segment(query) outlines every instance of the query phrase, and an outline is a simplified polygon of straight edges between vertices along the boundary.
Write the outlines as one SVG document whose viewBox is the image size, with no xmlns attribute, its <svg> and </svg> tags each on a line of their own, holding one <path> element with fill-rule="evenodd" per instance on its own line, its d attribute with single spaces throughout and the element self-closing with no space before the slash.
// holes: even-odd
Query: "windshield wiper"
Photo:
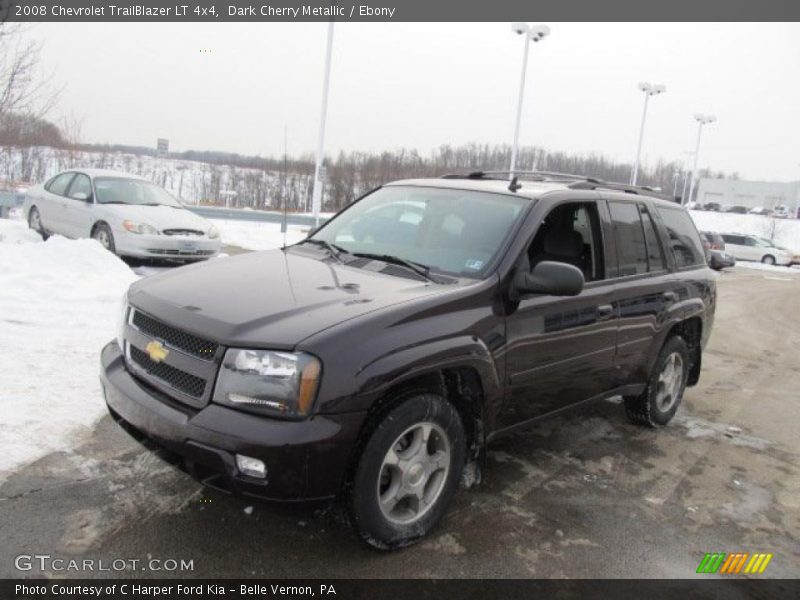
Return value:
<svg viewBox="0 0 800 600">
<path fill-rule="evenodd" d="M 378 260 L 388 263 L 403 266 L 421 276 L 427 280 L 436 283 L 440 282 L 430 274 L 430 267 L 424 264 L 402 258 L 397 256 L 386 254 L 364 253 L 356 253 L 352 256 Z"/>
<path fill-rule="evenodd" d="M 340 263 L 344 262 L 340 255 L 342 253 L 349 254 L 347 250 L 339 246 L 323 240 L 319 239 L 307 238 L 298 243 L 298 245 L 307 243 L 316 245 L 327 249 L 330 255 Z"/>
</svg>

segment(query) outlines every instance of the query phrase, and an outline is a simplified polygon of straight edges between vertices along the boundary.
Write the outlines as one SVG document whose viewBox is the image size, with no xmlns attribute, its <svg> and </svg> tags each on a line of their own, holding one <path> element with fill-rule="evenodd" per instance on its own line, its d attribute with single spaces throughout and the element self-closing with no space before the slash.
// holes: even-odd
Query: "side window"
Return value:
<svg viewBox="0 0 800 600">
<path fill-rule="evenodd" d="M 610 212 L 614 227 L 617 252 L 619 277 L 648 273 L 648 251 L 638 205 L 632 202 L 617 202 L 611 201 L 609 205 Z"/>
<path fill-rule="evenodd" d="M 751 247 L 753 247 L 757 246 L 756 240 L 750 237 L 746 237 L 745 239 L 744 237 L 744 245 Z"/>
<path fill-rule="evenodd" d="M 690 216 L 685 210 L 662 207 L 656 208 L 667 229 L 669 237 L 669 244 L 679 268 L 705 264 L 705 254 L 696 228 Z"/>
<path fill-rule="evenodd" d="M 647 253 L 648 263 L 650 271 L 666 270 L 665 259 L 652 218 L 646 207 L 639 205 L 644 230 Z"/>
<path fill-rule="evenodd" d="M 68 192 L 68 197 L 80 200 L 86 200 L 91 197 L 92 192 L 90 179 L 85 174 L 77 174 L 70 184 Z"/>
<path fill-rule="evenodd" d="M 58 195 L 65 195 L 66 190 L 75 173 L 70 172 L 59 175 L 50 181 L 46 188 L 48 192 Z"/>
<path fill-rule="evenodd" d="M 556 261 L 571 264 L 581 269 L 587 282 L 605 279 L 602 237 L 596 204 L 592 202 L 585 203 L 568 203 L 557 206 L 545 218 L 529 247 L 528 252 L 531 267 L 542 261 Z"/>
</svg>

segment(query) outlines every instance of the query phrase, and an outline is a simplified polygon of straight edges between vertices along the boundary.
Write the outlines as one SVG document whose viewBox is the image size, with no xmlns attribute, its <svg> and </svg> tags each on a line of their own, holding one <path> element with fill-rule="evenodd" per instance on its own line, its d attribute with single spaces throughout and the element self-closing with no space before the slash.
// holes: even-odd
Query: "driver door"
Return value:
<svg viewBox="0 0 800 600">
<path fill-rule="evenodd" d="M 88 237 L 93 223 L 93 202 L 91 181 L 87 175 L 78 172 L 72 180 L 67 190 L 64 202 L 63 216 L 64 224 L 68 236 L 73 238 Z"/>
<path fill-rule="evenodd" d="M 543 221 L 528 248 L 531 267 L 543 259 L 571 263 L 583 271 L 586 282 L 583 292 L 573 297 L 558 297 L 547 295 L 531 295 L 520 299 L 518 308 L 507 317 L 507 393 L 505 409 L 498 419 L 500 428 L 510 427 L 567 407 L 614 388 L 613 368 L 619 315 L 613 303 L 613 284 L 606 278 L 605 251 L 599 211 L 596 201 L 565 202 L 553 208 Z"/>
</svg>

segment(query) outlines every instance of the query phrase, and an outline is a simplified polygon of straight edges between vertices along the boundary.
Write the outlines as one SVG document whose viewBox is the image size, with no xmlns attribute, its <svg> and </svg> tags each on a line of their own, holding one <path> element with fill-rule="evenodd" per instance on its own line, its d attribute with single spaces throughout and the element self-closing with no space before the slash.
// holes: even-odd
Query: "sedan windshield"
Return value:
<svg viewBox="0 0 800 600">
<path fill-rule="evenodd" d="M 179 201 L 160 186 L 147 181 L 135 179 L 108 177 L 99 177 L 94 180 L 96 199 L 99 204 L 123 204 L 155 206 L 160 205 L 170 206 L 176 208 L 183 208 Z"/>
<path fill-rule="evenodd" d="M 310 239 L 326 242 L 348 253 L 399 259 L 448 274 L 472 277 L 480 276 L 499 251 L 529 200 L 508 195 L 460 190 L 405 186 L 387 186 L 372 193 L 338 215 L 315 234 Z"/>
</svg>

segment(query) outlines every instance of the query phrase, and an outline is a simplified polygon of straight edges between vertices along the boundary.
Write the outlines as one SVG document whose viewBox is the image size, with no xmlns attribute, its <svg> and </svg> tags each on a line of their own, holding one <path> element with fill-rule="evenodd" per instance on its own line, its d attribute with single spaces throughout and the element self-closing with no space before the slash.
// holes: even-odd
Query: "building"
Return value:
<svg viewBox="0 0 800 600">
<path fill-rule="evenodd" d="M 797 214 L 797 210 L 800 203 L 800 181 L 790 182 L 769 182 L 706 178 L 700 178 L 697 187 L 696 201 L 702 204 L 713 202 L 718 203 L 724 207 L 737 205 L 749 208 L 761 207 L 772 210 L 779 205 L 786 206 L 792 214 Z"/>
</svg>

